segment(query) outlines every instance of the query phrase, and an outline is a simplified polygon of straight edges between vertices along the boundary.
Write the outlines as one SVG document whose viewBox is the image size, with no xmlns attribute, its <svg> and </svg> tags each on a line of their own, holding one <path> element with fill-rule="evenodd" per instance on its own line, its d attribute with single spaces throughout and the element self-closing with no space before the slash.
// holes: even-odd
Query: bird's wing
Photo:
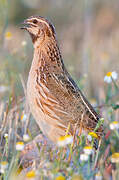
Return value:
<svg viewBox="0 0 119 180">
<path fill-rule="evenodd" d="M 83 127 L 89 131 L 94 130 L 97 125 L 99 121 L 100 117 L 96 112 L 92 106 L 87 100 L 79 88 L 66 70 L 65 71 L 65 72 L 58 74 L 56 74 L 56 73 L 52 75 L 53 77 L 55 82 L 57 82 L 57 85 L 54 83 L 57 88 L 57 94 L 55 94 L 55 97 L 59 100 L 57 101 L 61 101 L 62 106 L 64 107 L 64 112 L 65 110 L 68 114 L 70 121 L 71 122 L 74 124 L 80 125 L 80 124 L 82 120 Z M 101 126 L 97 131 L 99 135 L 103 133 L 103 127 Z M 58 93 L 59 91 L 59 95 Z"/>
<path fill-rule="evenodd" d="M 53 73 L 55 72 L 51 73 L 47 83 L 39 81 L 39 83 L 37 83 L 38 98 L 38 104 L 39 102 L 40 106 L 44 113 L 51 117 L 54 121 L 54 123 L 55 123 L 62 127 L 67 128 L 67 127 L 69 123 L 74 126 L 76 123 L 77 127 L 79 127 L 81 122 L 82 122 L 82 124 L 85 129 L 94 130 L 99 120 L 99 116 L 98 115 L 93 108 L 88 102 L 75 83 L 69 74 L 65 72 L 59 73 Z"/>
</svg>

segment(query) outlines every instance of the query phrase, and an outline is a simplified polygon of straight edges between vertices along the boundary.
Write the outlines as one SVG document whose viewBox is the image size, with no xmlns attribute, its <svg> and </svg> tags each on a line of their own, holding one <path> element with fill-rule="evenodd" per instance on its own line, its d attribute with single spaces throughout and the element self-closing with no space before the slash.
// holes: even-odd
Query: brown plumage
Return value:
<svg viewBox="0 0 119 180">
<path fill-rule="evenodd" d="M 38 16 L 32 16 L 24 21 L 22 29 L 26 29 L 30 33 L 34 47 L 34 55 L 33 60 L 29 74 L 27 86 L 27 96 L 30 109 L 36 121 L 43 132 L 47 136 L 54 142 L 58 142 L 57 141 L 59 137 L 65 135 L 67 129 L 69 126 L 69 133 L 73 134 L 76 128 L 78 130 L 80 129 L 86 132 L 93 131 L 98 123 L 100 117 L 95 111 L 88 101 L 86 99 L 66 69 L 63 62 L 56 38 L 55 30 L 52 24 L 46 19 L 42 17 Z M 98 137 L 102 136 L 103 132 L 103 127 L 101 126 L 97 131 Z"/>
</svg>

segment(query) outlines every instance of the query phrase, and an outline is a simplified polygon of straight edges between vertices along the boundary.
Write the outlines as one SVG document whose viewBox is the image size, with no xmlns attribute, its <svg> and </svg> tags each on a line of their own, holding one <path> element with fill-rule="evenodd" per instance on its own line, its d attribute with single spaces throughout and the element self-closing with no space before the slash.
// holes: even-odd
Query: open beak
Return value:
<svg viewBox="0 0 119 180">
<path fill-rule="evenodd" d="M 26 31 L 30 26 L 31 28 L 31 24 L 28 20 L 24 20 L 24 22 L 20 23 L 23 25 L 19 28 L 21 29 L 25 29 Z"/>
</svg>

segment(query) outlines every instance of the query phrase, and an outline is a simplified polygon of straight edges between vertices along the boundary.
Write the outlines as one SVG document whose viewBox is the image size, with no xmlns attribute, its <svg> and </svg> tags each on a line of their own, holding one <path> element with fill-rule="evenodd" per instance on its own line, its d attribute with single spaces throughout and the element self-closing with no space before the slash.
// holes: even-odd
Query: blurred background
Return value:
<svg viewBox="0 0 119 180">
<path fill-rule="evenodd" d="M 26 85 L 28 73 L 32 59 L 33 55 L 33 48 L 32 43 L 30 37 L 27 33 L 20 29 L 20 23 L 26 18 L 32 15 L 38 15 L 48 17 L 55 26 L 59 43 L 64 61 L 65 64 L 69 72 L 93 104 L 95 98 L 98 103 L 103 103 L 105 97 L 104 93 L 106 86 L 104 82 L 104 77 L 107 72 L 112 71 L 117 71 L 119 74 L 119 67 L 118 63 L 119 59 L 119 1 L 117 0 L 73 0 L 4 0 L 0 0 L 0 98 L 7 99 L 10 94 L 14 94 L 16 98 L 24 96 L 24 93 L 20 77 L 21 76 Z"/>
</svg>

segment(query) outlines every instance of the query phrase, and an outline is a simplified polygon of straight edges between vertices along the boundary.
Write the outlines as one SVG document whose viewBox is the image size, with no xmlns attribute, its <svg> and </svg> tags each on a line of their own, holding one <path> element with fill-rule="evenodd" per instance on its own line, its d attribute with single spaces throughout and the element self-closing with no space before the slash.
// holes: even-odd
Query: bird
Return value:
<svg viewBox="0 0 119 180">
<path fill-rule="evenodd" d="M 94 109 L 88 101 L 65 67 L 64 63 L 58 43 L 55 28 L 54 26 L 47 18 L 39 16 L 32 16 L 23 21 L 21 29 L 27 30 L 30 35 L 32 40 L 34 51 L 33 59 L 28 77 L 27 86 L 27 99 L 31 112 L 33 116 L 44 135 L 48 137 L 52 142 L 56 143 L 61 136 L 65 136 L 67 131 L 69 135 L 74 135 L 75 130 L 80 131 L 80 134 L 84 133 L 88 133 L 94 131 L 101 117 Z M 103 135 L 103 126 L 102 123 L 95 131 L 100 139 Z"/>
</svg>

